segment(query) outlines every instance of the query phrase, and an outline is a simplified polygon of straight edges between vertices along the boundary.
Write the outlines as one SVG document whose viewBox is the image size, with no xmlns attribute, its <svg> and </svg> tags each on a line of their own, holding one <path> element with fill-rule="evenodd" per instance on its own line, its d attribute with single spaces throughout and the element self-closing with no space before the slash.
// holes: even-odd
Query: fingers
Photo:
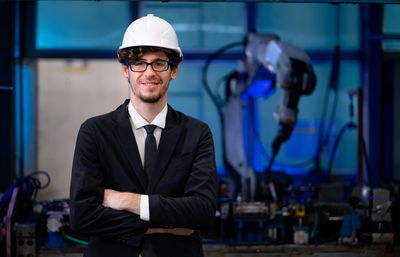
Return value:
<svg viewBox="0 0 400 257">
<path fill-rule="evenodd" d="M 102 205 L 106 207 L 109 207 L 115 209 L 120 209 L 120 198 L 119 196 L 121 193 L 117 191 L 109 189 L 105 189 L 104 192 L 104 196 Z"/>
</svg>

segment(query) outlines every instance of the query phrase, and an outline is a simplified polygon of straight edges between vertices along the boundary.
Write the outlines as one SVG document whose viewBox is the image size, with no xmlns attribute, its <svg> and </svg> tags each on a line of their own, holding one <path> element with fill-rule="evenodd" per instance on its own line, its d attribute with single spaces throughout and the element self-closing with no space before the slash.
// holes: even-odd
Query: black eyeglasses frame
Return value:
<svg viewBox="0 0 400 257">
<path fill-rule="evenodd" d="M 156 60 L 150 63 L 143 61 L 139 61 L 137 62 L 142 62 L 146 64 L 144 70 L 140 71 L 134 70 L 132 69 L 132 65 L 133 63 L 126 61 L 125 60 L 125 65 L 133 72 L 145 72 L 150 64 L 154 72 L 163 72 L 168 70 L 170 66 L 174 64 L 175 63 L 174 61 L 160 60 Z M 165 70 L 155 70 L 153 66 L 153 62 L 154 63 L 158 61 L 166 62 L 167 64 L 167 68 L 166 66 Z"/>
</svg>

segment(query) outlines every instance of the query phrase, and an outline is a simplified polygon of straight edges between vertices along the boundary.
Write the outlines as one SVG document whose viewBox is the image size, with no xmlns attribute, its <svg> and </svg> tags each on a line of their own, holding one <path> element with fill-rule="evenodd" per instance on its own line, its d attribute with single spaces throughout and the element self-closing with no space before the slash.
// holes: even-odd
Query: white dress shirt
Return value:
<svg viewBox="0 0 400 257">
<path fill-rule="evenodd" d="M 155 137 L 157 146 L 158 147 L 162 131 L 165 127 L 167 112 L 168 109 L 166 104 L 159 114 L 155 117 L 151 123 L 149 123 L 136 111 L 130 102 L 128 105 L 128 110 L 132 127 L 142 164 L 142 167 L 144 167 L 145 140 L 147 135 L 147 133 L 143 126 L 148 125 L 155 125 L 157 126 L 153 133 Z M 148 195 L 141 195 L 140 208 L 140 219 L 147 221 L 151 220 L 150 219 L 149 206 L 149 202 Z"/>
</svg>

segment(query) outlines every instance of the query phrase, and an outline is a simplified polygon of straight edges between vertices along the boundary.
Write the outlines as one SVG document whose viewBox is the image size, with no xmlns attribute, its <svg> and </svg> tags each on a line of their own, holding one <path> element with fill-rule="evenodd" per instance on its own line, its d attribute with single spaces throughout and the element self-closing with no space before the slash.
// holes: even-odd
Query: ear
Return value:
<svg viewBox="0 0 400 257">
<path fill-rule="evenodd" d="M 122 68 L 125 79 L 126 78 L 130 77 L 129 76 L 128 66 L 124 64 L 122 64 Z"/>
<path fill-rule="evenodd" d="M 179 68 L 179 65 L 177 65 L 173 68 L 175 69 L 172 69 L 171 76 L 171 80 L 173 80 L 177 77 Z"/>
</svg>

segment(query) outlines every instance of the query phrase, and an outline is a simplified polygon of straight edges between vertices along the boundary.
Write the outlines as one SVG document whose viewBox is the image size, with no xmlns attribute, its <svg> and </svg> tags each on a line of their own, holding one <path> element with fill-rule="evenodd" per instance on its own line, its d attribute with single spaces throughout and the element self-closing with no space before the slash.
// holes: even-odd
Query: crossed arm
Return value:
<svg viewBox="0 0 400 257">
<path fill-rule="evenodd" d="M 104 192 L 104 197 L 103 206 L 111 208 L 120 211 L 128 211 L 136 215 L 140 215 L 140 207 L 141 195 L 136 193 L 126 192 L 120 192 L 110 189 L 106 189 Z M 178 235 L 183 236 L 187 236 L 191 235 L 194 231 L 193 229 L 185 228 L 148 228 L 145 234 L 149 234 L 164 233 Z"/>
</svg>

